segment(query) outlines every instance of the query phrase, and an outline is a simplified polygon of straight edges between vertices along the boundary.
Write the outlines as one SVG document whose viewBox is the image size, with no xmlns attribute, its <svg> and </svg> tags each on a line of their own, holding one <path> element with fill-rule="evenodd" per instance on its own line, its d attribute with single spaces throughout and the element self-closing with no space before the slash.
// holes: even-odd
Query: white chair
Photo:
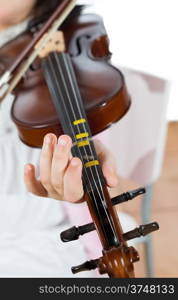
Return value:
<svg viewBox="0 0 178 300">
<path fill-rule="evenodd" d="M 170 83 L 164 79 L 136 71 L 122 68 L 122 71 L 125 76 L 126 84 L 132 100 L 132 104 L 127 114 L 117 123 L 109 129 L 110 144 L 110 148 L 116 157 L 117 158 L 118 170 L 119 175 L 123 177 L 131 180 L 138 184 L 146 186 L 147 192 L 143 198 L 142 204 L 141 215 L 143 224 L 149 223 L 151 220 L 151 211 L 152 189 L 155 182 L 159 177 L 161 172 L 167 128 L 167 122 L 166 117 L 168 100 L 169 100 Z M 147 276 L 152 278 L 154 275 L 154 270 L 151 235 L 149 235 L 141 240 L 144 244 L 145 251 Z"/>
</svg>

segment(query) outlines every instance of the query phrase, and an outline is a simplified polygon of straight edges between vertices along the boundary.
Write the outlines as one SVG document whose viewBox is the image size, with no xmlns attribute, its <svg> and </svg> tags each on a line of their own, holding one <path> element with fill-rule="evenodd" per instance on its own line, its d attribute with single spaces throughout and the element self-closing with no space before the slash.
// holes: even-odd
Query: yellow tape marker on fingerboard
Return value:
<svg viewBox="0 0 178 300">
<path fill-rule="evenodd" d="M 83 147 L 84 146 L 89 145 L 89 140 L 85 140 L 83 141 L 77 142 L 77 146 L 79 147 Z"/>
<path fill-rule="evenodd" d="M 92 160 L 94 161 L 90 161 L 84 164 L 84 165 L 86 168 L 94 166 L 99 165 L 99 161 L 97 160 Z"/>
<path fill-rule="evenodd" d="M 87 122 L 86 121 L 85 119 L 81 119 L 73 121 L 73 124 L 76 125 L 83 123 Z"/>
<path fill-rule="evenodd" d="M 89 133 L 88 132 L 84 132 L 76 135 L 76 139 L 81 139 L 89 136 Z"/>
</svg>

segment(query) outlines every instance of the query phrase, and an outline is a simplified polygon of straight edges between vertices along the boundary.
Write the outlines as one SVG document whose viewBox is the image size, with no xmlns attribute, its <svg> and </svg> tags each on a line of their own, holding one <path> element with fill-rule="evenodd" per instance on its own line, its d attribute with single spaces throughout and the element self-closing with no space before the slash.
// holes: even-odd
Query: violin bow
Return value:
<svg viewBox="0 0 178 300">
<path fill-rule="evenodd" d="M 41 50 L 50 39 L 54 32 L 56 32 L 61 25 L 76 5 L 76 0 L 64 0 L 59 5 L 55 11 L 31 42 L 18 57 L 12 65 L 0 78 L 0 91 L 1 93 L 0 102 L 10 93 L 12 92 L 19 82 L 25 73 L 36 58 Z M 17 68 L 22 62 L 22 64 L 19 69 L 17 73 L 12 80 L 12 74 Z M 32 49 L 33 50 L 28 58 L 27 57 Z M 6 85 L 5 91 L 1 89 Z M 34 46 L 38 43 L 38 47 Z M 10 83 L 8 87 L 9 81 Z M 45 38 L 44 36 L 45 33 Z"/>
</svg>

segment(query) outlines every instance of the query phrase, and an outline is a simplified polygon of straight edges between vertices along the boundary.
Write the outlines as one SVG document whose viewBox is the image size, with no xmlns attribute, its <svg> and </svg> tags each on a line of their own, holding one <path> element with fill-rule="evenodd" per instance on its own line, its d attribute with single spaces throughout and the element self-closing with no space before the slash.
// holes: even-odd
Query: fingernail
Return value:
<svg viewBox="0 0 178 300">
<path fill-rule="evenodd" d="M 62 146 L 65 146 L 67 144 L 68 140 L 66 137 L 60 137 L 58 140 L 58 144 Z"/>
<path fill-rule="evenodd" d="M 46 144 L 50 144 L 52 142 L 52 138 L 51 135 L 47 135 L 46 137 L 45 135 L 45 140 L 44 140 Z"/>
</svg>

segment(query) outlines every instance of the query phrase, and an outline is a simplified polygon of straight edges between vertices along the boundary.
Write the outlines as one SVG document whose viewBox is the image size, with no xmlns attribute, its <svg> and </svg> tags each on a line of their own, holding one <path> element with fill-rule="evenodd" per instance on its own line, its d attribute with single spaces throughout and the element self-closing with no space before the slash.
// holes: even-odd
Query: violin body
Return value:
<svg viewBox="0 0 178 300">
<path fill-rule="evenodd" d="M 92 134 L 95 135 L 108 127 L 113 123 L 119 120 L 127 111 L 130 105 L 130 98 L 127 92 L 123 75 L 118 69 L 111 65 L 108 38 L 102 20 L 99 16 L 92 14 L 82 14 L 70 22 L 65 22 L 61 29 L 64 33 L 66 48 L 71 57 L 77 80 Z M 58 136 L 63 133 L 55 108 L 53 104 L 41 69 L 40 60 L 37 59 L 25 75 L 23 79 L 14 91 L 15 97 L 12 107 L 11 114 L 12 118 L 18 129 L 20 139 L 26 144 L 33 147 L 41 147 L 44 137 L 47 133 L 51 132 Z M 6 53 L 15 53 L 24 47 L 28 40 L 32 38 L 31 33 L 28 33 L 19 38 L 13 47 L 11 47 L 12 42 L 6 46 Z"/>
</svg>

